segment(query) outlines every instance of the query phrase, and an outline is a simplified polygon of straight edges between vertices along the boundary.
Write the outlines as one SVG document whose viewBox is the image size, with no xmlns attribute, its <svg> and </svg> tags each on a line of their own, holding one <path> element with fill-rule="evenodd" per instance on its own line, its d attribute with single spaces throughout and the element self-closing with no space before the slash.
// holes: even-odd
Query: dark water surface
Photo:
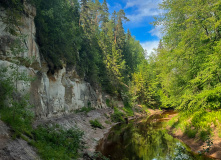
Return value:
<svg viewBox="0 0 221 160">
<path fill-rule="evenodd" d="M 96 149 L 111 160 L 209 160 L 210 158 L 197 155 L 192 153 L 188 147 L 177 139 L 173 138 L 172 136 L 168 134 L 165 128 L 165 121 L 169 120 L 165 117 L 176 113 L 172 111 L 167 111 L 160 115 L 154 115 L 146 119 L 132 120 L 127 124 L 119 124 L 113 127 L 110 132 L 106 135 L 104 139 L 102 139 Z"/>
</svg>

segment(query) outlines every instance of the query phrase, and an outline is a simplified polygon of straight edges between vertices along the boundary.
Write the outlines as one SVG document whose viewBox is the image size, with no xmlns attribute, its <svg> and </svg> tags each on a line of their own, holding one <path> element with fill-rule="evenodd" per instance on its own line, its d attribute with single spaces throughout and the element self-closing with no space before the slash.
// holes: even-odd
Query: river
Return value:
<svg viewBox="0 0 221 160">
<path fill-rule="evenodd" d="M 132 120 L 127 124 L 118 124 L 111 129 L 109 133 L 105 135 L 105 136 L 99 143 L 96 150 L 100 152 L 111 160 L 210 160 L 210 158 L 204 156 L 200 156 L 191 152 L 190 148 L 186 145 L 177 139 L 173 138 L 173 137 L 167 133 L 165 122 L 168 121 L 168 116 L 176 113 L 172 111 L 167 111 L 160 115 L 153 115 L 148 118 L 144 118 L 140 119 Z"/>
</svg>

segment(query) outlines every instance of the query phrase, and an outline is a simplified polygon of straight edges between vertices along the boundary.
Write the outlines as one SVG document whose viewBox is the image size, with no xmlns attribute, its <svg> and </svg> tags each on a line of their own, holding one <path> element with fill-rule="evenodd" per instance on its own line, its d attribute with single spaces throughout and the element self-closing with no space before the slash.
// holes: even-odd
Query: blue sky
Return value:
<svg viewBox="0 0 221 160">
<path fill-rule="evenodd" d="M 131 32 L 136 38 L 136 39 L 140 41 L 143 48 L 147 50 L 147 51 L 149 55 L 152 50 L 152 49 L 157 47 L 161 36 L 160 27 L 154 28 L 154 26 L 150 24 L 150 23 L 154 21 L 153 17 L 159 15 L 162 11 L 158 9 L 158 4 L 163 2 L 162 1 L 164 0 L 107 0 L 109 11 L 112 14 L 114 10 L 118 11 L 121 9 L 125 10 L 126 16 L 131 20 L 125 24 L 124 25 L 125 31 L 129 28 Z M 102 3 L 103 0 L 101 0 Z"/>
</svg>

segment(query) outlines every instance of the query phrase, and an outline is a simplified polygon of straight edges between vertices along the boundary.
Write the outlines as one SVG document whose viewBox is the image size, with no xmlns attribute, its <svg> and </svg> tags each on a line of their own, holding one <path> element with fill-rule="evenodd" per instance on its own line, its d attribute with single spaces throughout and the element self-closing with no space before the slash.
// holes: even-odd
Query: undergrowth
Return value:
<svg viewBox="0 0 221 160">
<path fill-rule="evenodd" d="M 114 122 L 123 122 L 124 120 L 124 113 L 123 113 L 116 107 L 114 107 L 114 112 L 111 116 L 111 120 Z"/>
<path fill-rule="evenodd" d="M 91 120 L 89 121 L 92 127 L 94 128 L 98 128 L 103 129 L 104 127 L 96 118 L 95 120 Z"/>
<path fill-rule="evenodd" d="M 16 112 L 14 113 L 15 108 L 13 107 L 4 107 L 0 109 L 1 119 L 2 120 L 8 125 L 10 126 L 14 133 L 13 137 L 20 137 L 22 133 L 23 134 L 31 136 L 33 118 L 34 117 L 31 111 L 28 110 L 23 108 L 22 103 L 21 104 L 17 104 L 18 108 L 16 108 Z"/>
<path fill-rule="evenodd" d="M 79 157 L 79 155 L 78 150 L 82 148 L 82 143 L 81 145 L 82 140 L 83 132 L 77 129 L 73 129 L 65 130 L 60 127 L 61 126 L 55 125 L 57 126 L 47 127 L 43 127 L 41 126 L 34 130 L 33 133 L 35 141 L 32 141 L 32 145 L 36 147 L 37 148 L 39 153 L 43 159 L 55 159 L 59 160 L 64 159 L 75 159 Z"/>
<path fill-rule="evenodd" d="M 87 113 L 93 110 L 95 110 L 95 108 L 91 107 L 83 107 L 83 108 L 76 110 L 75 113 L 78 113 L 83 112 Z"/>
<path fill-rule="evenodd" d="M 132 108 L 128 103 L 124 103 L 124 107 L 123 110 L 126 114 L 128 116 L 134 116 L 134 112 Z"/>
<path fill-rule="evenodd" d="M 208 140 L 208 136 L 212 137 L 213 135 L 214 130 L 217 129 L 219 135 L 221 132 L 221 126 L 220 128 L 221 120 L 221 110 L 207 111 L 209 110 L 200 109 L 202 110 L 194 111 L 183 111 L 179 113 L 179 117 L 175 117 L 171 119 L 168 123 L 169 126 L 173 128 L 173 130 L 176 130 L 181 129 L 189 138 L 193 138 L 197 137 L 204 141 Z"/>
</svg>

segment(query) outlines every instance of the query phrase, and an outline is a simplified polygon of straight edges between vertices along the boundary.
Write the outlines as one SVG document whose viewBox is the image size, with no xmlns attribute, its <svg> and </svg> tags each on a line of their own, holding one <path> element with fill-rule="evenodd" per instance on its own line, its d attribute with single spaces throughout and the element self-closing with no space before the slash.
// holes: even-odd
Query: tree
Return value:
<svg viewBox="0 0 221 160">
<path fill-rule="evenodd" d="M 78 25 L 79 19 L 79 5 L 77 0 L 65 1 L 67 0 L 50 0 L 46 2 L 44 1 L 37 1 L 36 4 L 38 14 L 35 19 L 37 30 L 37 41 L 40 48 L 41 53 L 49 64 L 52 73 L 57 69 L 63 68 L 62 64 L 61 59 L 69 64 L 75 64 L 77 60 L 77 56 L 78 52 L 77 51 L 80 47 L 81 40 L 80 35 L 80 29 Z"/>
<path fill-rule="evenodd" d="M 101 29 L 105 32 L 103 33 L 107 33 L 107 24 L 109 21 L 109 11 L 106 0 L 104 0 L 101 7 L 102 7 L 101 12 L 101 18 L 100 16 L 101 20 Z"/>
<path fill-rule="evenodd" d="M 215 0 L 203 1 L 185 1 L 167 0 L 162 3 L 161 7 L 168 11 L 161 17 L 157 21 L 158 24 L 165 24 L 165 35 L 160 43 L 162 47 L 158 49 L 158 64 L 161 68 L 160 75 L 161 85 L 162 89 L 160 94 L 163 105 L 168 106 L 176 107 L 180 109 L 190 110 L 194 110 L 206 108 L 210 108 L 215 109 L 220 108 L 219 92 L 220 84 L 220 62 L 218 56 L 219 50 L 216 45 L 220 44 L 220 12 L 218 11 L 221 3 Z"/>
</svg>

